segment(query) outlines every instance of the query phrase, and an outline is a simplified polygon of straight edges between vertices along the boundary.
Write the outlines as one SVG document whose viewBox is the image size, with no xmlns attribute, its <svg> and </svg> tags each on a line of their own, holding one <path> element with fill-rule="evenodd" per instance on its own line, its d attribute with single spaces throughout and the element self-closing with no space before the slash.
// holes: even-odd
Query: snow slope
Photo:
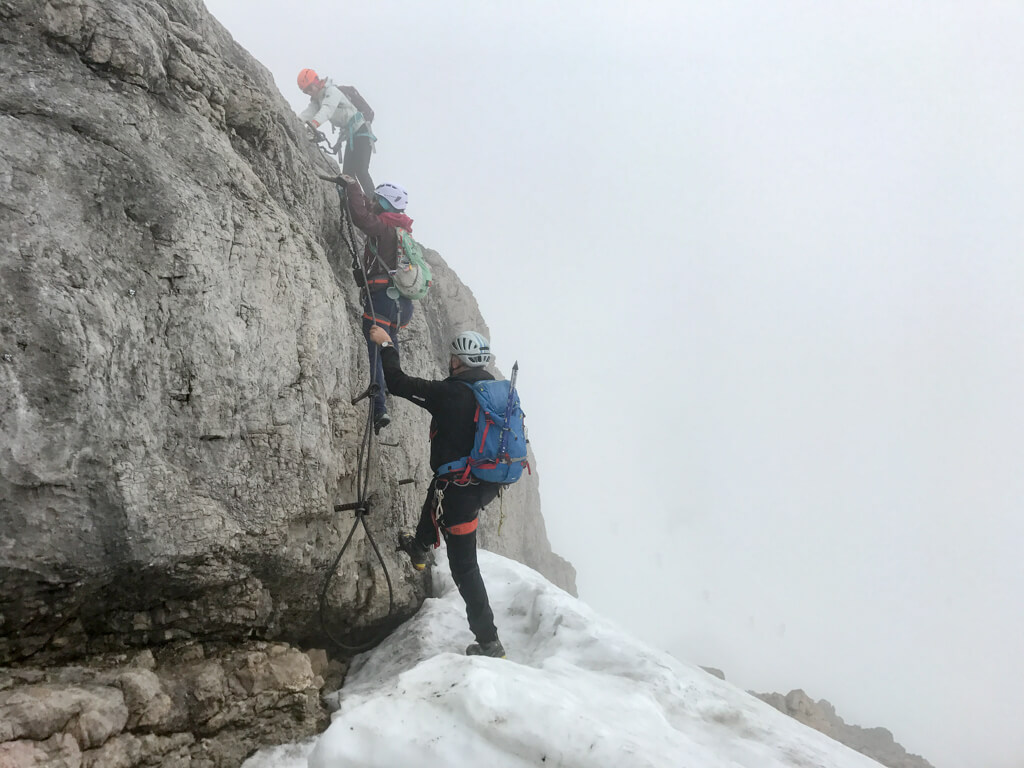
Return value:
<svg viewBox="0 0 1024 768">
<path fill-rule="evenodd" d="M 249 759 L 242 768 L 308 768 L 325 768 L 395 768 L 403 765 L 518 767 L 546 766 L 600 768 L 878 768 L 878 763 L 802 725 L 733 686 L 643 644 L 525 566 L 481 550 L 480 561 L 508 660 L 463 656 L 464 647 L 473 640 L 466 625 L 462 600 L 450 577 L 443 553 L 433 571 L 435 598 L 427 600 L 417 614 L 377 648 L 357 658 L 338 697 L 339 708 L 330 727 L 317 741 L 265 750 Z"/>
</svg>

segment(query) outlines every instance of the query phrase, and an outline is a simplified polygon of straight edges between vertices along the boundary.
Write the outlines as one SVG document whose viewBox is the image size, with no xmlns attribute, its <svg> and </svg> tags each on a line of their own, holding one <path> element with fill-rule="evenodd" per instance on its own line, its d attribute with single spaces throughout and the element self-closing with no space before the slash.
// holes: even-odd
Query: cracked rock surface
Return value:
<svg viewBox="0 0 1024 768">
<path fill-rule="evenodd" d="M 135 654 L 92 658 L 89 665 L 41 669 L 28 667 L 0 672 L 0 767 L 45 766 L 52 768 L 111 768 L 137 765 L 206 767 L 239 765 L 253 750 L 255 744 L 299 739 L 325 726 L 327 717 L 319 697 L 323 679 L 313 670 L 314 658 L 286 645 L 254 642 L 227 649 L 188 643 L 166 646 L 157 657 L 147 650 Z"/>
<path fill-rule="evenodd" d="M 315 174 L 338 172 L 311 144 L 266 69 L 244 52 L 197 0 L 0 0 L 0 368 L 0 666 L 47 671 L 73 662 L 89 669 L 107 655 L 203 642 L 234 648 L 261 641 L 326 648 L 316 611 L 319 588 L 352 523 L 352 515 L 333 513 L 333 504 L 353 501 L 365 409 L 349 402 L 366 387 L 367 369 L 358 298 L 340 236 L 338 194 Z M 50 677 L 30 685 L 47 707 L 34 732 L 7 731 L 11 700 L 0 703 L 0 764 L 18 749 L 25 765 L 136 765 L 159 750 L 196 759 L 207 710 L 174 706 L 146 693 L 153 680 L 140 673 L 115 685 L 87 681 L 57 692 Z M 360 640 L 415 612 L 429 583 L 392 552 L 396 531 L 415 522 L 428 478 L 426 413 L 403 401 L 391 401 L 393 421 L 375 451 L 370 486 L 376 493 L 369 523 L 394 581 L 396 613 L 388 620 L 388 593 L 381 569 L 361 528 L 339 566 L 327 600 L 335 633 Z M 415 375 L 439 376 L 450 336 L 469 327 L 488 333 L 472 293 L 434 251 L 428 251 L 437 283 L 402 336 L 403 366 Z M 575 571 L 547 543 L 535 473 L 505 494 L 501 531 L 496 505 L 481 518 L 481 545 L 531 565 L 571 592 Z M 51 728 L 53 711 L 69 715 L 74 727 Z M 200 676 L 203 691 L 231 685 Z"/>
</svg>

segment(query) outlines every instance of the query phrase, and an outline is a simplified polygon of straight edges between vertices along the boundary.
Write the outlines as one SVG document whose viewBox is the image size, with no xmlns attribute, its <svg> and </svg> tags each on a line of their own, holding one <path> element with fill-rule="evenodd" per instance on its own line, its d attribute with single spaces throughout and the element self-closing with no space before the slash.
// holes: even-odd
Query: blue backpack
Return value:
<svg viewBox="0 0 1024 768">
<path fill-rule="evenodd" d="M 477 407 L 474 419 L 476 426 L 473 450 L 470 455 L 444 465 L 437 470 L 437 475 L 441 476 L 462 470 L 461 481 L 468 480 L 470 475 L 482 481 L 501 484 L 512 484 L 520 478 L 525 467 L 529 472 L 525 418 L 515 386 L 518 363 L 513 368 L 512 379 L 505 381 L 494 381 L 462 382 L 472 390 L 477 401 Z"/>
</svg>

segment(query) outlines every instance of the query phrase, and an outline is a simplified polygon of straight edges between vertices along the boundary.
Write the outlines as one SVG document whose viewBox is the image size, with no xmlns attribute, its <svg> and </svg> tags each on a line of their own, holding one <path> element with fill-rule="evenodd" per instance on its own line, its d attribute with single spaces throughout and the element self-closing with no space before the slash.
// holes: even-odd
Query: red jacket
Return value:
<svg viewBox="0 0 1024 768">
<path fill-rule="evenodd" d="M 367 237 L 361 265 L 371 292 L 385 288 L 390 282 L 389 271 L 397 270 L 398 248 L 398 236 L 395 228 L 401 228 L 411 232 L 413 220 L 402 212 L 373 214 L 357 181 L 347 185 L 347 194 L 353 222 Z"/>
</svg>

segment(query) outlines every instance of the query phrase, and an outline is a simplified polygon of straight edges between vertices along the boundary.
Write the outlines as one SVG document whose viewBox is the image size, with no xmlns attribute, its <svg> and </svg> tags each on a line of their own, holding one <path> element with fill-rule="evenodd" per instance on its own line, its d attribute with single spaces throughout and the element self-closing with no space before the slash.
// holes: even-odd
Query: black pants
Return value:
<svg viewBox="0 0 1024 768">
<path fill-rule="evenodd" d="M 448 483 L 443 489 L 439 526 L 446 543 L 452 576 L 465 602 L 469 626 L 478 643 L 492 642 L 498 636 L 484 583 L 478 566 L 475 524 L 479 511 L 497 496 L 499 486 L 485 483 L 463 486 Z M 417 542 L 427 548 L 437 541 L 432 515 L 435 508 L 437 492 L 435 478 L 428 489 L 416 533 Z M 452 527 L 457 531 L 473 528 L 466 532 L 452 532 Z"/>
<path fill-rule="evenodd" d="M 372 153 L 373 141 L 365 131 L 365 126 L 346 144 L 342 167 L 343 174 L 354 176 L 359 182 L 368 201 L 372 204 L 374 197 L 375 187 L 368 170 Z"/>
</svg>

